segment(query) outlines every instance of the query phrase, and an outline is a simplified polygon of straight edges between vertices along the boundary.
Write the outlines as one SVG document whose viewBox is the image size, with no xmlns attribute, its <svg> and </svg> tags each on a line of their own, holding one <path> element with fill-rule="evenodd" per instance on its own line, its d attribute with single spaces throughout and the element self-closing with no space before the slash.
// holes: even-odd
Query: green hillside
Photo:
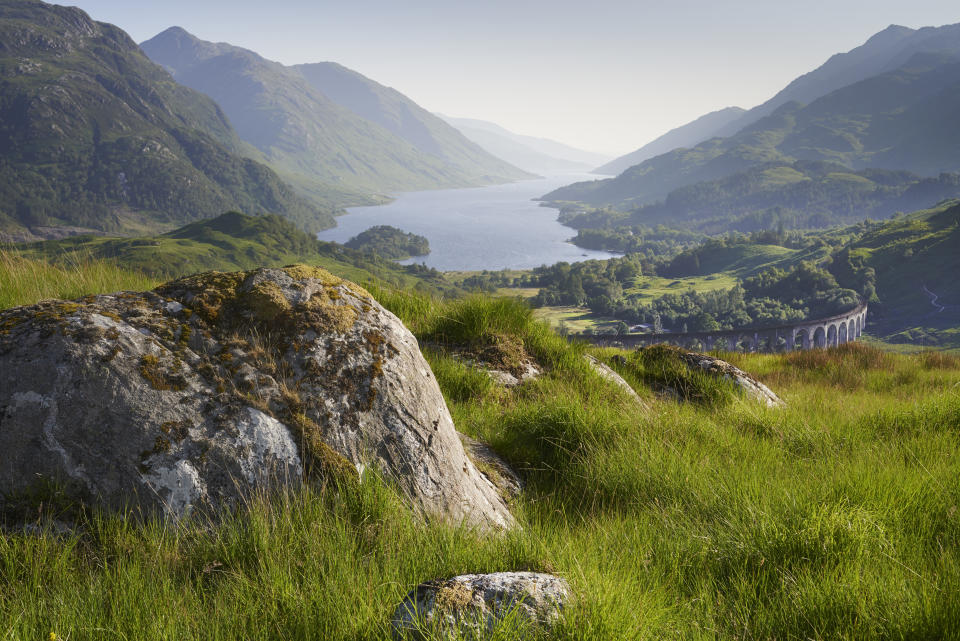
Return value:
<svg viewBox="0 0 960 641">
<path fill-rule="evenodd" d="M 351 249 L 338 244 L 319 241 L 298 229 L 287 220 L 271 215 L 254 217 L 231 211 L 214 219 L 196 222 L 162 235 L 130 238 L 117 238 L 82 236 L 18 246 L 15 253 L 25 258 L 51 262 L 56 265 L 76 265 L 90 260 L 101 261 L 158 278 L 173 278 L 202 271 L 234 271 L 266 266 L 281 266 L 296 263 L 306 263 L 323 267 L 339 276 L 359 282 L 376 281 L 395 287 L 418 289 L 440 295 L 460 291 L 437 272 L 418 266 L 402 266 L 370 253 Z"/>
<path fill-rule="evenodd" d="M 873 332 L 895 342 L 960 347 L 960 213 L 960 201 L 951 201 L 932 209 L 897 218 L 865 234 L 837 254 L 832 269 L 840 278 L 857 279 L 870 269 L 875 275 L 876 298 L 871 317 Z"/>
<path fill-rule="evenodd" d="M 265 59 L 251 51 L 227 44 L 206 42 L 174 26 L 140 45 L 147 55 L 170 71 L 176 80 L 213 98 L 223 108 L 241 137 L 262 153 L 269 164 L 306 193 L 325 193 L 335 184 L 351 205 L 375 202 L 386 192 L 490 184 L 530 177 L 525 173 L 484 153 L 438 119 L 432 117 L 403 96 L 342 67 L 306 66 L 291 68 Z M 347 106 L 341 105 L 316 87 L 330 84 Z M 358 100 L 347 100 L 346 96 L 358 96 Z"/>
<path fill-rule="evenodd" d="M 955 115 L 960 107 L 960 65 L 956 58 L 934 54 L 918 54 L 898 68 L 839 89 L 805 105 L 788 101 L 772 113 L 728 138 L 715 138 L 688 149 L 677 149 L 634 166 L 613 179 L 568 185 L 543 197 L 547 201 L 571 201 L 628 208 L 667 198 L 676 189 L 700 183 L 719 180 L 766 163 L 791 163 L 797 160 L 838 162 L 853 170 L 872 168 L 909 171 L 925 176 L 960 170 L 960 132 L 955 125 Z"/>
<path fill-rule="evenodd" d="M 175 83 L 161 68 L 149 61 L 125 33 L 112 25 L 92 21 L 83 11 L 30 0 L 5 0 L 0 9 L 0 232 L 18 233 L 44 226 L 70 225 L 112 232 L 170 227 L 232 209 L 282 214 L 308 230 L 332 226 L 332 214 L 307 203 L 265 166 L 238 154 L 244 147 L 221 110 L 209 98 Z"/>
<path fill-rule="evenodd" d="M 598 211 L 576 211 L 562 215 L 562 222 L 579 230 L 663 224 L 710 234 L 732 231 L 748 232 L 779 228 L 792 229 L 815 229 L 854 223 L 865 218 L 886 218 L 898 211 L 915 211 L 945 199 L 960 196 L 960 174 L 943 173 L 933 178 L 923 178 L 910 172 L 875 169 L 854 171 L 836 163 L 823 161 L 766 162 L 719 180 L 703 182 L 673 190 L 663 202 L 640 207 L 626 212 L 610 209 Z"/>
</svg>

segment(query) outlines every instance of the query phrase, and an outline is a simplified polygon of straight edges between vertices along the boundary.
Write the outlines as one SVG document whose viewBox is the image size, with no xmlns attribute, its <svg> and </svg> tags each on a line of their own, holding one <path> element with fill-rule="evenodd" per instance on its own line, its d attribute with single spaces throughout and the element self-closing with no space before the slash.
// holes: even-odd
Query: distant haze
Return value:
<svg viewBox="0 0 960 641">
<path fill-rule="evenodd" d="M 795 77 L 823 63 L 831 54 L 850 50 L 891 23 L 915 27 L 960 22 L 960 4 L 943 0 L 814 0 L 792 4 L 757 0 L 650 2 L 646 0 L 614 0 L 597 4 L 567 0 L 491 0 L 487 2 L 364 0 L 345 2 L 230 0 L 134 2 L 127 0 L 80 0 L 74 3 L 96 19 L 117 24 L 140 42 L 171 26 L 180 25 L 205 40 L 230 42 L 285 64 L 335 61 L 401 91 L 430 111 L 491 121 L 519 133 L 553 139 L 583 149 L 614 155 L 634 150 L 663 133 L 708 112 L 732 105 L 748 108 L 766 100 Z"/>
</svg>

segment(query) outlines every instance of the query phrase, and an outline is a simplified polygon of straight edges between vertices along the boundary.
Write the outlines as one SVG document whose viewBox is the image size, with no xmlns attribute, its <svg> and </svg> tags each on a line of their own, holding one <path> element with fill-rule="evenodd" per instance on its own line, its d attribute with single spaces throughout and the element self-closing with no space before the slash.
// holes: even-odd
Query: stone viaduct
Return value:
<svg viewBox="0 0 960 641">
<path fill-rule="evenodd" d="M 830 347 L 856 340 L 862 333 L 866 319 L 867 303 L 861 303 L 857 308 L 842 314 L 820 319 L 802 321 L 786 325 L 761 328 L 746 328 L 709 332 L 575 336 L 600 346 L 635 347 L 666 343 L 690 349 L 709 351 L 716 349 L 735 351 L 739 350 L 752 352 L 765 351 L 769 352 Z"/>
</svg>

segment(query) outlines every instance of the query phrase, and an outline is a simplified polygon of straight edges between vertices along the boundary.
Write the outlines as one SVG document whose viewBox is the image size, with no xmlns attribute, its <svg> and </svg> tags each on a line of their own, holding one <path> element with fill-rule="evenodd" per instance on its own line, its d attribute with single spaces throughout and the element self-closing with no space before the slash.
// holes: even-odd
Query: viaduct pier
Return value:
<svg viewBox="0 0 960 641">
<path fill-rule="evenodd" d="M 575 338 L 583 339 L 599 346 L 632 348 L 661 343 L 672 344 L 684 348 L 706 351 L 717 349 L 730 351 L 769 352 L 830 347 L 853 341 L 861 336 L 866 321 L 867 303 L 861 303 L 858 307 L 842 314 L 820 319 L 799 321 L 791 324 L 760 328 L 745 328 L 708 332 L 602 335 L 576 335 Z"/>
</svg>

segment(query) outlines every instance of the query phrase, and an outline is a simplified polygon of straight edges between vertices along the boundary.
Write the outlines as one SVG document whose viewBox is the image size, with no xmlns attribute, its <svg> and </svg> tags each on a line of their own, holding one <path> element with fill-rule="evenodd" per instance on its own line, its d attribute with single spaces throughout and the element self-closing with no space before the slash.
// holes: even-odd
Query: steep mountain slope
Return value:
<svg viewBox="0 0 960 641">
<path fill-rule="evenodd" d="M 430 151 L 424 151 L 376 122 L 363 118 L 320 92 L 299 71 L 265 59 L 251 51 L 223 43 L 216 44 L 200 40 L 174 26 L 140 45 L 150 58 L 167 68 L 178 81 L 212 97 L 221 105 L 242 138 L 260 150 L 275 169 L 309 192 L 322 191 L 329 184 L 340 185 L 347 190 L 377 192 L 488 184 L 526 177 L 525 173 L 488 157 L 477 148 L 476 155 L 490 162 L 485 165 L 474 163 L 462 153 L 451 150 L 447 158 L 437 151 L 446 152 L 447 146 L 438 145 Z M 391 95 L 395 106 L 402 101 Z"/>
<path fill-rule="evenodd" d="M 462 169 L 465 174 L 484 184 L 498 176 L 514 179 L 530 177 L 496 155 L 492 155 L 435 115 L 429 112 L 398 91 L 380 84 L 354 71 L 333 62 L 311 63 L 290 67 L 297 72 L 315 89 L 331 100 L 364 119 L 380 126 L 411 144 L 422 153 L 439 158 Z"/>
<path fill-rule="evenodd" d="M 960 57 L 960 24 L 938 27 L 927 27 L 916 30 L 901 26 L 893 25 L 869 38 L 865 43 L 845 53 L 836 54 L 818 68 L 795 79 L 769 100 L 747 111 L 730 108 L 705 115 L 690 123 L 671 131 L 640 149 L 597 169 L 595 173 L 618 175 L 630 167 L 646 160 L 682 147 L 690 147 L 714 137 L 728 137 L 776 111 L 779 107 L 794 101 L 807 104 L 838 89 L 901 66 L 917 53 L 930 53 Z"/>
<path fill-rule="evenodd" d="M 223 113 L 209 98 L 175 83 L 165 71 L 149 61 L 125 33 L 113 25 L 95 22 L 80 10 L 29 0 L 6 0 L 0 4 L 0 203 L 0 232 L 19 233 L 42 226 L 69 225 L 112 231 L 156 228 L 215 215 L 232 208 L 278 213 L 296 220 L 304 228 L 319 229 L 333 225 L 332 215 L 303 201 L 267 167 L 237 154 L 243 146 Z"/>
<path fill-rule="evenodd" d="M 796 159 L 837 161 L 855 170 L 869 167 L 908 170 L 925 176 L 960 169 L 960 132 L 955 115 L 960 107 L 960 62 L 956 57 L 919 53 L 899 68 L 847 86 L 804 106 L 792 101 L 729 138 L 714 138 L 691 149 L 679 149 L 633 166 L 615 179 L 570 185 L 543 197 L 551 201 L 574 201 L 630 207 L 662 199 L 675 189 L 705 181 L 718 180 L 766 162 L 791 162 Z"/>
<path fill-rule="evenodd" d="M 738 107 L 729 107 L 705 115 L 693 121 L 670 131 L 635 151 L 615 159 L 597 168 L 593 173 L 608 175 L 618 175 L 627 169 L 646 160 L 669 152 L 678 148 L 692 147 L 714 136 L 731 123 L 740 119 L 747 111 Z"/>
<path fill-rule="evenodd" d="M 717 130 L 715 136 L 728 136 L 772 113 L 779 107 L 792 101 L 806 104 L 841 88 L 900 67 L 917 54 L 929 53 L 955 57 L 960 55 L 960 23 L 938 27 L 926 27 L 916 30 L 897 25 L 892 25 L 868 39 L 865 43 L 845 53 L 836 54 L 818 68 L 795 79 L 768 101 L 744 113 L 740 118 Z"/>
<path fill-rule="evenodd" d="M 440 116 L 471 140 L 496 156 L 502 158 L 515 165 L 541 174 L 550 175 L 568 172 L 579 172 L 588 171 L 609 158 L 599 154 L 582 150 L 548 139 L 514 133 L 494 123 L 481 120 Z"/>
</svg>

